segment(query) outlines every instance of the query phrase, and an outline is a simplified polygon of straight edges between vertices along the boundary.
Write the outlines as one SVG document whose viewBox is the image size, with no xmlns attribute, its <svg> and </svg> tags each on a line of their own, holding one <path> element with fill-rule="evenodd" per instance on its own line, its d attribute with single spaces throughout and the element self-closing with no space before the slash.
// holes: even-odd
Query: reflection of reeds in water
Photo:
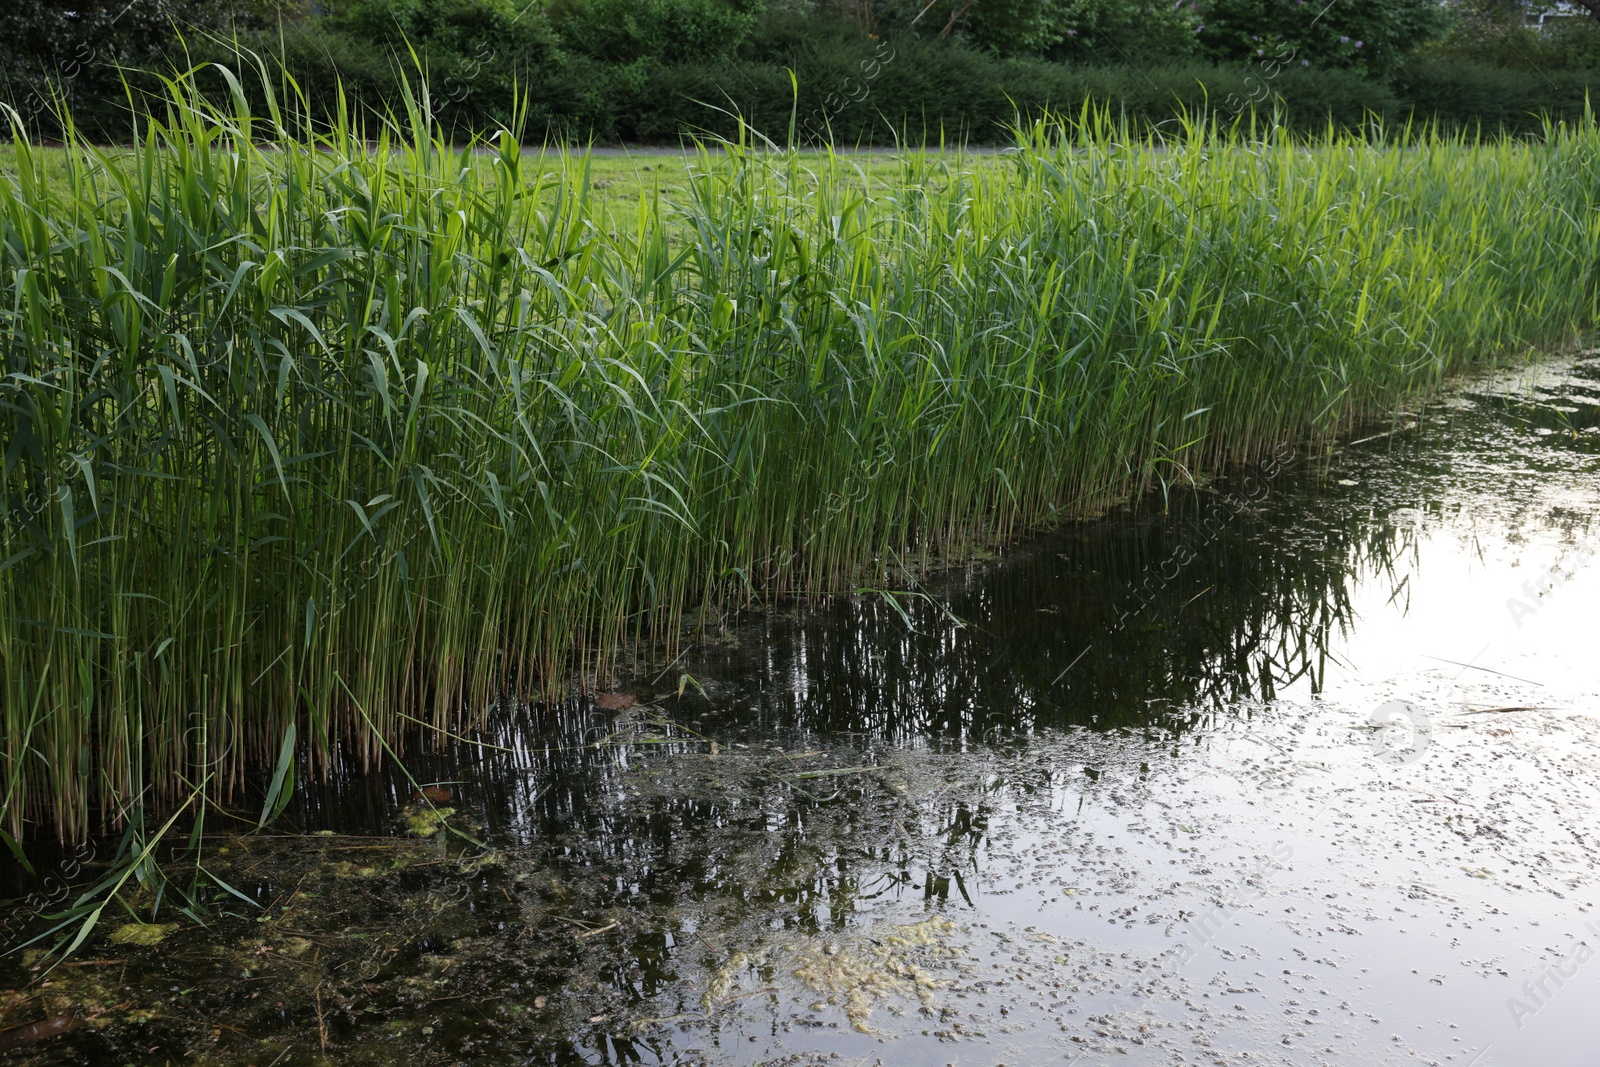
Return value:
<svg viewBox="0 0 1600 1067">
<path fill-rule="evenodd" d="M 1007 167 L 912 154 L 893 189 L 870 189 L 845 159 L 707 147 L 683 204 L 646 192 L 627 218 L 592 211 L 579 157 L 558 181 L 530 175 L 510 134 L 476 157 L 437 140 L 421 108 L 369 141 L 354 119 L 304 142 L 295 115 L 213 107 L 175 83 L 168 117 L 125 153 L 68 144 L 61 175 L 25 143 L 0 185 L 0 307 L 7 364 L 0 634 L 4 829 L 45 821 L 67 836 L 116 818 L 135 799 L 169 802 L 199 780 L 227 794 L 247 767 L 270 764 L 292 722 L 318 768 L 339 757 L 370 764 L 410 724 L 467 730 L 498 694 L 554 685 L 568 667 L 603 664 L 626 635 L 672 637 L 685 607 L 733 593 L 844 588 L 890 560 L 914 563 L 990 542 L 1033 524 L 1343 423 L 1361 408 L 1428 386 L 1476 352 L 1566 330 L 1583 314 L 1594 248 L 1594 130 L 1561 131 L 1547 143 L 1253 144 L 1195 131 L 1159 149 L 1130 144 L 1109 122 L 1027 130 Z"/>
<path fill-rule="evenodd" d="M 1310 527 L 1296 475 L 1285 475 L 1273 506 L 1234 514 L 1218 533 L 1213 493 L 1175 495 L 1163 512 L 1099 520 L 1047 538 L 979 579 L 953 578 L 934 585 L 938 604 L 910 600 L 893 610 L 875 596 L 808 614 L 797 626 L 780 623 L 747 643 L 761 647 L 759 658 L 707 652 L 698 668 L 742 680 L 758 697 L 748 717 L 770 730 L 850 731 L 901 744 L 926 734 L 988 740 L 1066 723 L 1185 728 L 1192 716 L 1268 699 L 1303 678 L 1319 689 L 1331 641 L 1352 626 L 1351 589 L 1358 580 L 1398 583 L 1416 546 L 1414 527 L 1333 519 Z"/>
<path fill-rule="evenodd" d="M 1589 447 L 1585 439 L 1530 432 L 1524 410 L 1583 410 L 1595 369 L 1580 370 L 1510 404 L 1500 395 L 1521 373 L 1494 375 L 1494 392 L 1471 384 L 1441 407 L 1451 415 L 1346 456 L 1342 465 L 1362 481 L 1327 491 L 1321 462 L 1288 467 L 1275 477 L 1250 472 L 1223 479 L 1212 490 L 1172 494 L 1166 502 L 1076 526 L 1030 544 L 1004 565 L 929 583 L 932 600 L 902 598 L 897 610 L 875 595 L 811 612 L 797 625 L 778 622 L 744 643 L 760 653 L 705 651 L 692 668 L 715 677 L 740 678 L 757 697 L 751 715 L 766 729 L 846 730 L 903 744 L 931 733 L 960 738 L 985 738 L 1067 723 L 1184 728 L 1197 716 L 1240 714 L 1237 706 L 1272 700 L 1293 686 L 1320 692 L 1333 648 L 1354 631 L 1353 591 L 1362 586 L 1386 590 L 1397 610 L 1406 610 L 1411 577 L 1424 567 L 1423 535 L 1457 540 L 1464 552 L 1480 541 L 1513 544 L 1540 530 L 1570 547 L 1550 562 L 1575 559 L 1578 547 L 1596 543 L 1597 519 L 1577 502 L 1593 494 L 1569 453 Z M 1503 610 L 1489 589 L 1484 609 Z M 1423 510 L 1440 521 L 1418 521 Z"/>
</svg>

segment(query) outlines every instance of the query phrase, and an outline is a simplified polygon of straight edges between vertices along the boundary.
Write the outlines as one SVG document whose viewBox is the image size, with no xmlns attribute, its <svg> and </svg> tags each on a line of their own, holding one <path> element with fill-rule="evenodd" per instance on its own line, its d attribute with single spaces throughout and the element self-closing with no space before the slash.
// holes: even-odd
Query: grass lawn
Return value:
<svg viewBox="0 0 1600 1067">
<path fill-rule="evenodd" d="M 526 149 L 525 176 L 530 180 L 541 173 L 556 182 L 579 178 L 587 167 L 590 199 L 597 216 L 623 223 L 631 219 L 641 197 L 658 193 L 666 205 L 682 204 L 692 174 L 727 167 L 729 160 L 723 152 L 713 146 L 708 151 L 648 149 L 632 153 L 625 149 L 604 148 L 593 152 L 559 149 Z M 860 174 L 858 179 L 873 196 L 889 195 L 906 181 L 905 157 L 899 153 L 877 150 L 839 153 L 835 157 Z M 911 153 L 919 159 L 936 161 L 953 175 L 972 173 L 1005 165 L 1005 156 L 990 152 L 970 154 L 932 151 Z M 68 181 L 66 148 L 50 147 L 42 150 L 50 181 Z M 823 170 L 830 154 L 819 150 L 797 152 L 802 167 Z M 10 144 L 0 144 L 0 174 L 16 174 L 16 151 Z M 129 148 L 108 147 L 103 150 L 108 159 L 129 155 Z M 939 175 L 930 180 L 934 189 L 940 188 L 949 178 Z M 476 154 L 480 166 L 486 165 L 487 153 Z"/>
</svg>

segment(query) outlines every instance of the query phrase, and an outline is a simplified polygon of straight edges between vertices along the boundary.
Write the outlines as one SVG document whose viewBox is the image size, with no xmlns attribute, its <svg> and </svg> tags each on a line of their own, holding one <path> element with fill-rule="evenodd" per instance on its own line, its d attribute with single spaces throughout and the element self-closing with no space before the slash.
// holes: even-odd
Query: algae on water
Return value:
<svg viewBox="0 0 1600 1067">
<path fill-rule="evenodd" d="M 408 834 L 416 837 L 427 838 L 437 834 L 447 819 L 455 813 L 455 809 L 447 807 L 429 807 L 417 809 L 408 809 L 404 814 L 404 822 Z"/>
<path fill-rule="evenodd" d="M 109 935 L 112 942 L 121 945 L 127 944 L 149 946 L 160 943 L 177 928 L 177 924 L 151 924 L 135 921 L 123 925 Z"/>
</svg>

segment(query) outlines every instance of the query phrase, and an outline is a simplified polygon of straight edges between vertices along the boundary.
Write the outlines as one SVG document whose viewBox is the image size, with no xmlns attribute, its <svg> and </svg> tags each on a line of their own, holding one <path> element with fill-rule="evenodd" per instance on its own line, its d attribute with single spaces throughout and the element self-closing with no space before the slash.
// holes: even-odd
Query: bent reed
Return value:
<svg viewBox="0 0 1600 1067">
<path fill-rule="evenodd" d="M 726 598 L 855 589 L 1130 495 L 1251 458 L 1426 390 L 1478 356 L 1567 335 L 1592 318 L 1600 136 L 1590 121 L 1536 141 L 1473 144 L 1433 135 L 1305 140 L 1194 127 L 1156 146 L 1091 113 L 1019 131 L 1016 152 L 996 162 L 911 151 L 886 189 L 842 157 L 767 150 L 754 141 L 702 146 L 682 197 L 646 189 L 628 211 L 595 209 L 579 154 L 547 176 L 509 132 L 457 149 L 429 121 L 425 90 L 402 119 L 367 133 L 346 108 L 328 132 L 301 136 L 294 90 L 255 116 L 235 89 L 220 105 L 177 78 L 164 113 L 130 150 L 101 150 L 70 134 L 62 154 L 14 140 L 14 167 L 0 178 L 0 329 L 6 361 L 0 412 L 5 462 L 0 582 L 0 826 L 13 844 L 28 831 L 77 838 L 200 789 L 224 800 L 275 757 L 293 724 L 313 771 L 372 762 L 412 728 L 471 731 L 500 696 L 549 691 L 572 673 L 601 671 L 625 640 L 673 641 L 687 610 Z"/>
</svg>

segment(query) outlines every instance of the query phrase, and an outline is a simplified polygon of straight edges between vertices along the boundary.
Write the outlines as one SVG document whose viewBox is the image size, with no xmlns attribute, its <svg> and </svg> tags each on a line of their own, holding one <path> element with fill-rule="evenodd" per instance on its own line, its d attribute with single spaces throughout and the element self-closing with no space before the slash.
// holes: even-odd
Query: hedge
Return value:
<svg viewBox="0 0 1600 1067">
<path fill-rule="evenodd" d="M 1002 59 L 957 45 L 922 39 L 879 42 L 832 39 L 798 43 L 783 56 L 676 63 L 651 58 L 621 65 L 555 51 L 508 63 L 490 52 L 469 56 L 442 50 L 420 52 L 435 113 L 461 137 L 517 122 L 527 138 L 605 143 L 674 143 L 693 135 L 734 136 L 739 117 L 775 141 L 829 137 L 838 145 L 882 145 L 906 142 L 1006 143 L 1010 125 L 1048 110 L 1076 112 L 1087 99 L 1147 131 L 1204 113 L 1249 122 L 1253 96 L 1258 120 L 1269 112 L 1297 132 L 1359 127 L 1376 118 L 1390 126 L 1429 121 L 1447 130 L 1488 136 L 1536 134 L 1545 122 L 1580 119 L 1591 83 L 1600 83 L 1600 72 L 1567 70 L 1537 74 L 1460 61 L 1416 58 L 1383 82 L 1340 70 L 1219 66 L 1193 62 L 1154 67 L 1070 66 L 1031 59 Z M 201 42 L 151 63 L 151 70 L 219 62 L 237 70 L 258 61 L 287 72 L 311 100 L 313 114 L 333 116 L 340 90 L 357 109 L 403 114 L 405 84 L 420 81 L 413 57 L 374 47 L 372 43 L 310 23 L 284 32 Z M 63 87 L 79 125 L 96 138 L 119 143 L 133 135 L 126 94 L 115 78 L 84 76 Z M 158 78 L 148 72 L 129 74 L 135 101 L 160 97 Z M 0 73 L 0 99 L 17 99 L 31 91 Z M 39 135 L 52 136 L 49 110 L 27 107 Z"/>
</svg>

